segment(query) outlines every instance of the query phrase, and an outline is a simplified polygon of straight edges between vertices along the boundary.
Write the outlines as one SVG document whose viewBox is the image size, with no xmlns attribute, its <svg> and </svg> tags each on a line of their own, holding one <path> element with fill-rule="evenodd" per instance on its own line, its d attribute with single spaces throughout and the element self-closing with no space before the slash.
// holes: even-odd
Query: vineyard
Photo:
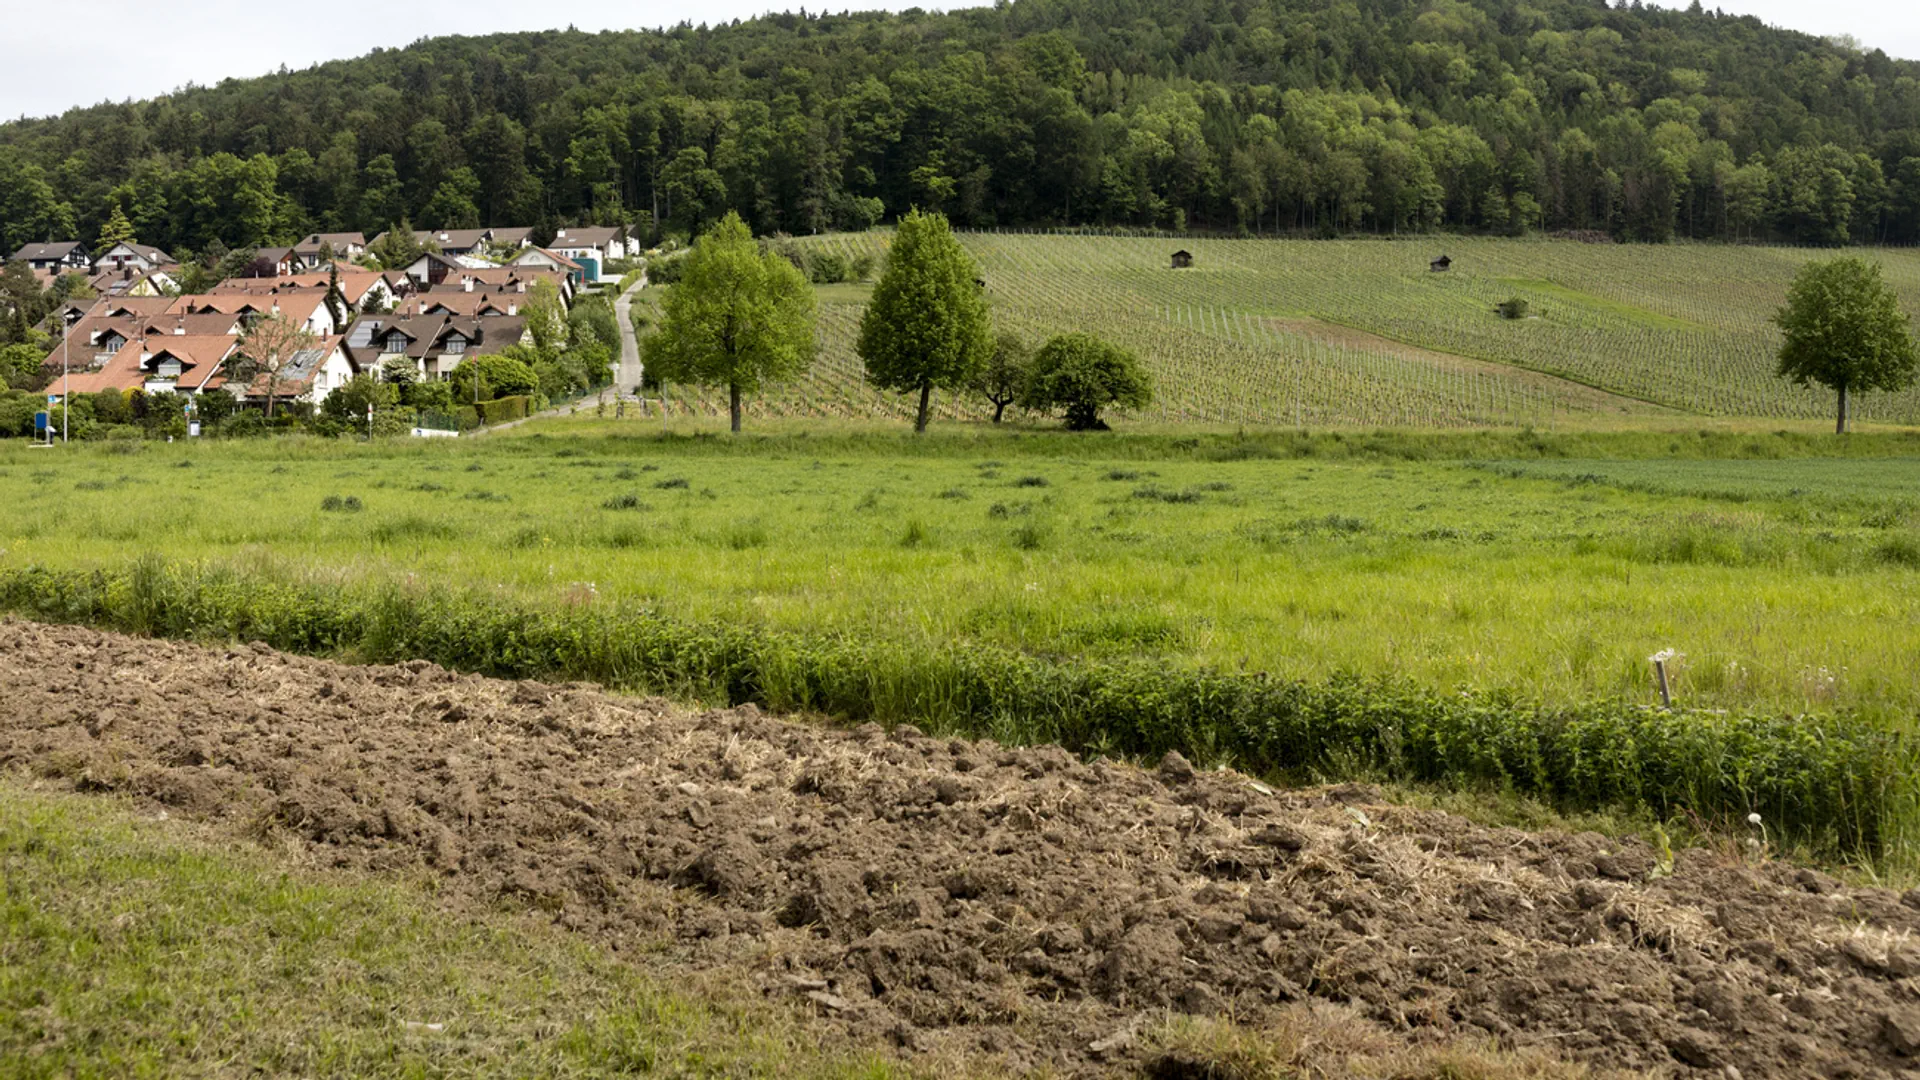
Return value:
<svg viewBox="0 0 1920 1080">
<path fill-rule="evenodd" d="M 1828 391 L 1793 387 L 1774 376 L 1778 331 L 1769 323 L 1796 268 L 1820 253 L 1801 249 L 1688 245 L 1593 245 L 1560 241 L 1426 237 L 1416 241 L 1295 241 L 1168 239 L 978 233 L 963 238 L 980 265 L 999 325 L 1035 339 L 1078 328 L 1097 332 L 1140 353 L 1157 378 L 1159 398 L 1137 419 L 1162 423 L 1397 426 L 1401 427 L 1554 426 L 1614 416 L 1675 414 L 1814 420 L 1832 413 Z M 866 289 L 830 285 L 820 290 L 820 357 L 806 378 L 771 390 L 751 411 L 762 417 L 906 417 L 909 403 L 866 386 L 853 348 Z M 1920 391 L 1865 396 L 1856 415 L 1863 420 L 1903 423 L 1920 422 Z M 1920 312 L 1920 253 L 1877 252 L 1892 286 Z M 851 255 L 883 255 L 889 234 L 876 232 L 811 238 L 802 243 Z M 936 400 L 943 419 L 979 419 L 989 414 L 984 402 L 948 394 Z M 718 416 L 722 397 L 691 387 L 668 388 L 681 407 Z M 1503 320 L 1494 305 L 1513 296 L 1528 300 L 1528 318 Z M 1192 269 L 1170 270 L 1168 256 L 1182 245 L 1196 256 Z M 1432 274 L 1427 262 L 1445 252 L 1454 269 Z"/>
</svg>

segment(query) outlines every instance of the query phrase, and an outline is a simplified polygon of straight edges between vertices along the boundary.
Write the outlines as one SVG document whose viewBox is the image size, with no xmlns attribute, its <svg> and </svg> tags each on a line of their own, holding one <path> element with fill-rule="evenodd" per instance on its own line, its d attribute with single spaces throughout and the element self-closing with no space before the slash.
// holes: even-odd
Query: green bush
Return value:
<svg viewBox="0 0 1920 1080">
<path fill-rule="evenodd" d="M 489 425 L 502 423 L 523 418 L 529 415 L 530 398 L 526 395 L 517 395 L 482 402 L 477 406 L 482 422 Z"/>
<path fill-rule="evenodd" d="M 1342 675 L 1318 682 L 1277 680 L 1253 673 L 1174 668 L 1151 661 L 1100 662 L 1053 658 L 964 643 L 927 646 L 843 635 L 805 636 L 734 623 L 684 623 L 642 606 L 537 607 L 486 594 L 402 588 L 346 590 L 211 566 L 145 558 L 115 570 L 59 571 L 33 566 L 0 567 L 0 607 L 36 618 L 175 637 L 259 640 L 296 653 L 344 653 L 375 663 L 417 658 L 494 677 L 593 680 L 611 687 L 829 715 L 847 722 L 911 722 L 926 728 L 1020 742 L 1055 742 L 1075 751 L 1151 758 L 1175 749 L 1204 764 L 1229 764 L 1279 781 L 1357 778 L 1495 788 L 1535 796 L 1567 810 L 1619 806 L 1735 824 L 1757 811 L 1775 838 L 1797 841 L 1833 855 L 1880 857 L 1911 852 L 1916 753 L 1901 735 L 1857 717 L 1661 710 L 1617 702 L 1551 706 L 1496 693 L 1438 692 L 1397 680 Z M 375 529 L 381 541 L 438 535 L 439 523 L 407 517 Z"/>
</svg>

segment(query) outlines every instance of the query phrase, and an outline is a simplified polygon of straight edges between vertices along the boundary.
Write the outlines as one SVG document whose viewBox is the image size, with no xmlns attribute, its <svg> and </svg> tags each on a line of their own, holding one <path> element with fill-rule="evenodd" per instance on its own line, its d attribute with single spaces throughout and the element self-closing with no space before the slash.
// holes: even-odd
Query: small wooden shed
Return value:
<svg viewBox="0 0 1920 1080">
<path fill-rule="evenodd" d="M 1451 267 L 1452 261 L 1448 255 L 1443 255 L 1431 261 L 1430 266 L 1430 272 L 1440 273 L 1449 271 Z"/>
<path fill-rule="evenodd" d="M 1185 250 L 1180 250 L 1173 253 L 1171 260 L 1171 268 L 1176 269 L 1190 268 L 1193 264 L 1193 257 L 1191 253 Z"/>
</svg>

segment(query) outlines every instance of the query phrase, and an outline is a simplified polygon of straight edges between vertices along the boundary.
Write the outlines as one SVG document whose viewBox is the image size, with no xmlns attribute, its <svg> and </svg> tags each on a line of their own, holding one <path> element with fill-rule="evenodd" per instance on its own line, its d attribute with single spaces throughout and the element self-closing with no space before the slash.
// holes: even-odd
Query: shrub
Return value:
<svg viewBox="0 0 1920 1080">
<path fill-rule="evenodd" d="M 643 502 L 637 494 L 631 492 L 609 498 L 602 503 L 602 508 L 610 510 L 643 510 L 650 509 L 647 504 Z"/>
<path fill-rule="evenodd" d="M 1089 334 L 1076 332 L 1051 338 L 1033 357 L 1018 400 L 1021 407 L 1044 413 L 1063 409 L 1069 431 L 1105 430 L 1107 426 L 1100 416 L 1101 410 L 1110 407 L 1136 409 L 1146 407 L 1152 400 L 1152 380 L 1133 354 Z"/>
<path fill-rule="evenodd" d="M 356 496 L 342 496 L 334 494 L 325 497 L 321 503 L 321 511 L 326 512 L 360 512 L 363 508 L 362 501 Z"/>
<path fill-rule="evenodd" d="M 1502 318 L 1509 320 L 1519 320 L 1527 317 L 1529 310 L 1529 302 L 1523 298 L 1513 297 L 1496 305 Z"/>
</svg>

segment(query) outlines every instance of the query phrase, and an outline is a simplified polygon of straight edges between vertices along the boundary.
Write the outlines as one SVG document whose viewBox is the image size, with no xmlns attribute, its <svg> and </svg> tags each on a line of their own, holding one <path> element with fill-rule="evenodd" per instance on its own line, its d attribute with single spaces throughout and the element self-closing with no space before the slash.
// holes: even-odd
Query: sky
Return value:
<svg viewBox="0 0 1920 1080">
<path fill-rule="evenodd" d="M 0 71 L 0 117 L 42 116 L 101 101 L 149 98 L 191 82 L 206 84 L 364 54 L 374 48 L 402 46 L 425 36 L 555 28 L 556 21 L 590 31 L 748 18 L 775 7 L 769 0 L 606 0 L 587 5 L 531 4 L 521 0 L 337 0 L 321 5 L 261 3 L 257 0 L 202 0 L 163 18 L 135 17 L 118 49 L 102 53 L 100 27 L 62 5 L 31 0 L 4 0 L 0 21 L 0 53 L 10 60 Z M 1706 6 L 1821 35 L 1846 34 L 1898 57 L 1920 59 L 1920 4 L 1902 0 L 1705 0 Z M 899 9 L 916 5 L 913 0 L 838 0 L 817 6 Z M 918 6 L 933 9 L 967 6 L 967 0 L 921 0 Z M 114 5 L 93 9 L 111 20 Z M 1686 0 L 1670 0 L 1660 6 L 1684 6 Z"/>
</svg>

